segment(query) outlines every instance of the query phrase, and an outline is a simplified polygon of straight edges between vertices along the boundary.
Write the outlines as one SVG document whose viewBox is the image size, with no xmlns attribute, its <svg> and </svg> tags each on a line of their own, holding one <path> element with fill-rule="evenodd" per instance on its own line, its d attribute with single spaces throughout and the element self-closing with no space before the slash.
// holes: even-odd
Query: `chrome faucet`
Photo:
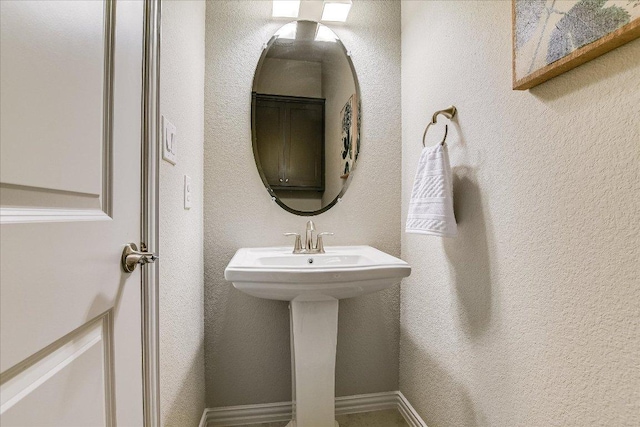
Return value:
<svg viewBox="0 0 640 427">
<path fill-rule="evenodd" d="M 311 220 L 306 223 L 305 242 L 303 247 L 300 234 L 296 233 L 283 233 L 287 236 L 296 236 L 293 252 L 295 254 L 320 254 L 325 253 L 323 241 L 323 236 L 328 235 L 333 235 L 333 233 L 327 232 L 322 232 L 317 234 L 315 245 L 313 239 L 313 233 L 316 229 L 314 224 Z"/>
<path fill-rule="evenodd" d="M 308 253 L 309 252 L 314 249 L 313 248 L 313 232 L 316 230 L 313 221 L 309 220 L 306 225 L 305 242 L 305 249 Z"/>
</svg>

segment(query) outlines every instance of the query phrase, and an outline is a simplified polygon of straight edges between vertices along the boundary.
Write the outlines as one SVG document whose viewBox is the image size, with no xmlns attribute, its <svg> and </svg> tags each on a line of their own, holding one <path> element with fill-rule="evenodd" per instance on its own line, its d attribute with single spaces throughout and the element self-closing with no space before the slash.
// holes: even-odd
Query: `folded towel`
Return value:
<svg viewBox="0 0 640 427">
<path fill-rule="evenodd" d="M 422 150 L 409 204 L 406 226 L 406 233 L 426 234 L 445 237 L 455 237 L 457 233 L 457 226 L 454 215 L 453 206 L 453 190 L 451 169 L 446 145 L 439 144 L 435 146 L 426 147 Z"/>
</svg>

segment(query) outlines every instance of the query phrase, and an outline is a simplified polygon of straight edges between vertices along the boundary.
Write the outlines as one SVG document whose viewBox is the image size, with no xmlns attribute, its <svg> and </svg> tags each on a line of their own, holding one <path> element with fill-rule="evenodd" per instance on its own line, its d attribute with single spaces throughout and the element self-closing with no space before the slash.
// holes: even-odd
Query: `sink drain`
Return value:
<svg viewBox="0 0 640 427">
<path fill-rule="evenodd" d="M 310 264 L 313 264 L 314 261 L 313 258 L 310 258 L 306 261 Z"/>
</svg>

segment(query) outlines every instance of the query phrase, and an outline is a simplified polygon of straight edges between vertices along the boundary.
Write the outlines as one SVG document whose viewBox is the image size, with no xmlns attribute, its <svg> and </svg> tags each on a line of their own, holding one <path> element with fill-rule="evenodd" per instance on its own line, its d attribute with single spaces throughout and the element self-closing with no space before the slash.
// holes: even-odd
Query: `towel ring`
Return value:
<svg viewBox="0 0 640 427">
<path fill-rule="evenodd" d="M 423 147 L 425 147 L 425 140 L 427 132 L 430 126 L 435 123 L 429 122 L 424 132 L 422 140 Z M 444 146 L 448 132 L 448 125 L 445 124 L 445 131 L 444 136 L 442 140 L 439 145 L 440 145 Z"/>
<path fill-rule="evenodd" d="M 432 117 L 432 122 L 428 123 L 425 129 L 422 140 L 423 147 L 426 147 L 425 141 L 426 135 L 429 128 L 432 124 L 436 124 L 438 115 L 442 114 L 450 120 L 454 118 L 457 112 L 456 106 L 451 106 L 443 110 L 439 110 L 434 113 Z M 444 145 L 445 143 L 448 132 L 448 125 L 445 124 L 445 133 L 440 145 Z"/>
</svg>

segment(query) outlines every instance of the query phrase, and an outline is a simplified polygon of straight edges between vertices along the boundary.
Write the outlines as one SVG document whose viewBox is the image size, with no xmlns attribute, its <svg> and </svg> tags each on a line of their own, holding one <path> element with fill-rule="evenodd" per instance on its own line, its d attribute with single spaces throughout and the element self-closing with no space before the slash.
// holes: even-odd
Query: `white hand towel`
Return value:
<svg viewBox="0 0 640 427">
<path fill-rule="evenodd" d="M 446 237 L 456 237 L 457 229 L 453 208 L 453 190 L 451 168 L 446 145 L 439 144 L 435 146 L 426 147 L 422 150 L 409 204 L 406 226 L 406 233 L 425 234 Z"/>
</svg>

